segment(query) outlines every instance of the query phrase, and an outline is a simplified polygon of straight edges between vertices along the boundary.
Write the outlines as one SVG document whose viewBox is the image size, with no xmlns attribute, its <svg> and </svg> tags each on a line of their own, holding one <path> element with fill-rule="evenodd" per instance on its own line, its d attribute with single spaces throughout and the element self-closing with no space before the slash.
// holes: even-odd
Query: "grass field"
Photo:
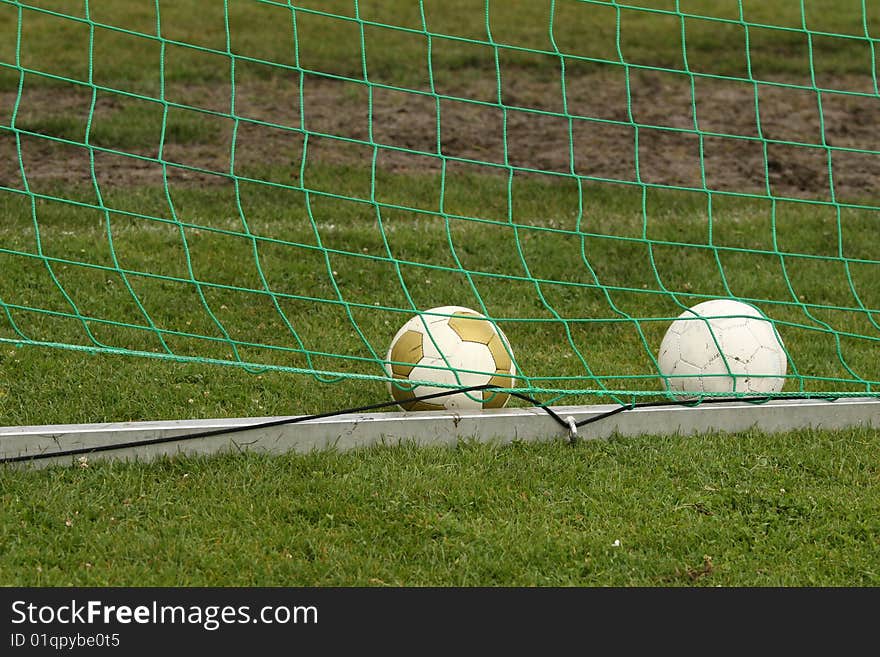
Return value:
<svg viewBox="0 0 880 657">
<path fill-rule="evenodd" d="M 256 3 L 161 3 L 88 5 L 57 0 L 0 6 L 0 425 L 310 414 L 387 401 L 382 362 L 390 339 L 415 308 L 462 304 L 491 314 L 510 340 L 518 366 L 517 386 L 550 404 L 662 399 L 655 352 L 672 317 L 702 299 L 732 296 L 756 303 L 776 322 L 790 359 L 784 394 L 873 394 L 880 384 L 877 225 L 877 67 L 872 36 L 880 35 L 880 15 L 869 3 L 713 1 L 649 2 L 342 2 Z M 659 435 L 577 444 L 462 445 L 452 450 L 405 446 L 275 457 L 244 455 L 39 470 L 0 469 L 0 585 L 160 585 L 875 586 L 880 584 L 880 441 L 874 429 L 676 436 Z"/>
<path fill-rule="evenodd" d="M 354 452 L 275 457 L 245 456 L 166 460 L 150 465 L 94 464 L 87 468 L 56 468 L 29 475 L 0 471 L 2 557 L 0 571 L 4 585 L 62 585 L 457 586 L 877 586 L 878 572 L 878 432 L 866 431 L 648 437 L 583 443 L 573 448 L 561 443 L 496 446 L 472 443 L 454 448 L 383 447 Z"/>
</svg>

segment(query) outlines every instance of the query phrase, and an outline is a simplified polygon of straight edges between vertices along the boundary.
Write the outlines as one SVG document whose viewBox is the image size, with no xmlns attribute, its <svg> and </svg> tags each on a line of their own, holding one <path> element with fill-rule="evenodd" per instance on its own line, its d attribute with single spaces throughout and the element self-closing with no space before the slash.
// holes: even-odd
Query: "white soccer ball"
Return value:
<svg viewBox="0 0 880 657">
<path fill-rule="evenodd" d="M 392 397 L 404 410 L 459 410 L 503 407 L 511 397 L 508 393 L 485 390 L 466 393 L 460 392 L 420 402 L 413 398 L 443 392 L 453 392 L 450 387 L 433 383 L 462 388 L 490 384 L 502 387 L 512 387 L 515 368 L 509 343 L 505 335 L 482 314 L 463 306 L 441 306 L 424 311 L 411 318 L 401 327 L 392 340 L 386 358 L 385 368 L 390 379 L 388 389 Z"/>
<path fill-rule="evenodd" d="M 681 313 L 670 325 L 660 345 L 658 366 L 669 391 L 691 393 L 775 393 L 782 389 L 787 368 L 787 360 L 782 341 L 771 321 L 756 307 L 740 301 L 718 299 L 700 303 Z"/>
</svg>

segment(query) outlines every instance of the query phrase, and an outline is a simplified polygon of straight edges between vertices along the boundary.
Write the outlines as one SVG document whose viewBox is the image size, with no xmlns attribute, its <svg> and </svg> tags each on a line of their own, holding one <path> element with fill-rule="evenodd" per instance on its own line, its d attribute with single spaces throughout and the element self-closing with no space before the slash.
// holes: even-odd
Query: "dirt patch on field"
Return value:
<svg viewBox="0 0 880 657">
<path fill-rule="evenodd" d="M 20 98 L 14 92 L 0 95 L 2 122 L 35 134 L 0 132 L 0 185 L 35 190 L 60 182 L 107 185 L 160 185 L 166 182 L 224 183 L 229 173 L 263 172 L 271 181 L 292 184 L 309 165 L 325 162 L 370 167 L 392 172 L 438 172 L 444 160 L 479 173 L 505 174 L 509 166 L 542 172 L 571 173 L 600 179 L 847 202 L 876 197 L 880 172 L 880 101 L 866 79 L 843 78 L 832 81 L 836 92 L 813 90 L 659 72 L 624 74 L 571 73 L 564 81 L 525 69 L 502 80 L 500 97 L 494 72 L 443 91 L 440 97 L 314 77 L 267 81 L 229 87 L 181 87 L 167 89 L 168 110 L 160 103 L 81 88 L 26 89 Z"/>
</svg>

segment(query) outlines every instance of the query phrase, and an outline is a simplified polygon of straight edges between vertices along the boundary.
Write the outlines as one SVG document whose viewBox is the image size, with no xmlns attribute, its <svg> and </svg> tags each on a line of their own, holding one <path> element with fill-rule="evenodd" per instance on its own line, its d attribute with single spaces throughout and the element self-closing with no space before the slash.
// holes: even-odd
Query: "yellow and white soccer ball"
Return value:
<svg viewBox="0 0 880 657">
<path fill-rule="evenodd" d="M 681 313 L 670 325 L 660 345 L 658 357 L 659 368 L 669 391 L 691 393 L 773 393 L 782 390 L 787 368 L 787 359 L 783 343 L 773 324 L 758 308 L 743 302 L 727 299 L 716 299 L 697 304 Z"/>
<path fill-rule="evenodd" d="M 436 393 L 447 392 L 452 393 L 452 387 L 470 387 L 488 384 L 508 388 L 512 387 L 515 367 L 510 346 L 504 333 L 483 315 L 469 308 L 460 306 L 441 306 L 424 311 L 410 318 L 398 331 L 392 340 L 386 358 L 385 368 L 389 377 L 388 388 L 392 397 L 404 410 L 458 410 L 500 408 L 507 404 L 509 393 L 490 390 L 454 393 L 422 402 L 414 398 Z"/>
</svg>

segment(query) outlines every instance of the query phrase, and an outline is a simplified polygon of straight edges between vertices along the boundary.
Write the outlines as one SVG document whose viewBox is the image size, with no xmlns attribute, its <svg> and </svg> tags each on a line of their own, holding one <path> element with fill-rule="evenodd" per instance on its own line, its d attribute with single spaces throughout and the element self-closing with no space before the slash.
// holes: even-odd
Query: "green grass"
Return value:
<svg viewBox="0 0 880 657">
<path fill-rule="evenodd" d="M 678 3 L 671 1 L 622 3 L 558 0 L 552 17 L 549 3 L 503 0 L 480 0 L 425 0 L 421 4 L 401 0 L 359 2 L 359 23 L 352 2 L 301 2 L 295 15 L 282 3 L 226 2 L 208 6 L 191 0 L 162 6 L 158 16 L 151 2 L 132 8 L 120 3 L 98 4 L 86 15 L 83 5 L 47 1 L 29 3 L 21 9 L 4 2 L 0 7 L 0 62 L 16 62 L 16 29 L 21 15 L 20 61 L 24 68 L 70 79 L 87 80 L 91 51 L 94 83 L 135 93 L 155 93 L 160 86 L 159 65 L 164 39 L 166 83 L 224 82 L 232 76 L 226 46 L 243 61 L 262 62 L 259 75 L 281 75 L 295 67 L 363 80 L 365 61 L 371 82 L 427 89 L 429 85 L 428 46 L 423 30 L 432 33 L 430 63 L 439 85 L 448 75 L 477 77 L 496 70 L 496 46 L 501 68 L 527 66 L 558 74 L 561 54 L 573 61 L 619 62 L 749 79 L 749 62 L 756 78 L 808 85 L 810 60 L 820 73 L 863 73 L 873 62 L 866 36 L 880 33 L 880 15 L 868 2 L 865 16 L 860 2 L 806 1 L 806 27 L 815 34 L 804 32 L 800 2 L 742 2 L 742 14 L 734 0 L 690 0 Z M 291 50 L 295 26 L 299 46 L 296 56 Z M 682 45 L 682 32 L 686 35 L 687 66 Z M 745 57 L 747 29 L 751 62 Z M 62 40 L 66 48 L 53 47 Z"/>
<path fill-rule="evenodd" d="M 165 138 L 168 143 L 191 144 L 216 142 L 221 132 L 218 122 L 186 110 L 171 108 L 166 114 L 160 104 L 130 99 L 109 114 L 98 112 L 89 126 L 87 114 L 43 115 L 27 115 L 16 123 L 16 127 L 27 132 L 46 135 L 76 143 L 85 143 L 88 129 L 88 143 L 101 148 L 108 148 L 128 152 L 154 151 L 165 125 Z"/>
<path fill-rule="evenodd" d="M 804 431 L 772 435 L 753 431 L 736 435 L 652 436 L 581 443 L 573 447 L 562 443 L 493 445 L 466 443 L 454 448 L 378 447 L 342 453 L 328 452 L 270 457 L 253 455 L 165 459 L 153 464 L 92 463 L 86 468 L 52 468 L 37 472 L 0 469 L 0 582 L 15 586 L 384 586 L 877 586 L 880 581 L 880 522 L 876 512 L 880 499 L 880 432 L 853 430 L 833 432 Z"/>
<path fill-rule="evenodd" d="M 876 394 L 880 378 L 875 198 L 830 202 L 634 184 L 582 177 L 447 162 L 445 172 L 389 168 L 384 149 L 373 166 L 369 139 L 302 138 L 299 90 L 320 91 L 313 74 L 376 84 L 339 83 L 331 102 L 363 107 L 393 86 L 495 104 L 499 74 L 505 94 L 534 81 L 593 84 L 658 81 L 640 70 L 659 66 L 664 83 L 693 81 L 681 72 L 786 85 L 867 90 L 877 77 L 869 36 L 880 34 L 880 13 L 863 2 L 693 0 L 620 3 L 561 1 L 546 3 L 472 0 L 298 2 L 296 16 L 282 3 L 167 3 L 137 5 L 36 0 L 22 7 L 0 1 L 0 151 L 12 165 L 0 173 L 0 425 L 26 425 L 307 414 L 337 411 L 389 400 L 381 362 L 393 335 L 415 310 L 449 304 L 470 306 L 494 317 L 513 345 L 519 388 L 548 403 L 583 404 L 661 398 L 663 386 L 654 358 L 668 323 L 687 306 L 718 296 L 751 300 L 775 322 L 790 355 L 785 394 Z M 7 585 L 279 585 L 876 586 L 880 581 L 877 430 L 646 436 L 577 444 L 462 444 L 450 450 L 399 446 L 299 455 L 163 459 L 153 464 L 93 462 L 86 468 L 0 469 L 0 583 Z M 562 108 L 525 95 L 516 102 L 562 116 Z M 332 119 L 310 110 L 306 128 Z M 626 123 L 627 96 L 613 120 Z M 590 111 L 582 98 L 569 111 Z"/>
<path fill-rule="evenodd" d="M 848 279 L 843 266 L 812 254 L 834 256 L 837 222 L 824 207 L 801 203 L 777 207 L 774 232 L 783 257 L 772 252 L 771 218 L 760 201 L 724 200 L 715 203 L 713 248 L 709 248 L 704 194 L 653 194 L 645 201 L 660 214 L 647 227 L 633 210 L 642 202 L 638 191 L 590 189 L 579 221 L 577 188 L 572 183 L 525 180 L 515 182 L 516 224 L 501 220 L 505 205 L 494 194 L 495 181 L 468 178 L 445 198 L 448 211 L 483 220 L 445 219 L 428 211 L 439 182 L 435 177 L 390 176 L 377 190 L 408 191 L 411 205 L 426 208 L 423 213 L 390 209 L 382 213 L 382 231 L 369 205 L 338 197 L 310 197 L 308 211 L 303 193 L 244 183 L 238 188 L 244 222 L 230 187 L 199 190 L 186 185 L 169 187 L 178 226 L 165 196 L 154 189 L 114 190 L 101 195 L 106 205 L 144 218 L 49 200 L 36 202 L 37 233 L 26 196 L 5 195 L 0 298 L 10 309 L 0 327 L 6 345 L 0 355 L 0 408 L 7 424 L 74 418 L 95 421 L 150 416 L 140 405 L 145 398 L 167 396 L 165 373 L 182 366 L 118 357 L 125 380 L 144 379 L 128 410 L 100 411 L 107 403 L 51 394 L 66 400 L 57 412 L 31 410 L 54 386 L 64 388 L 99 370 L 98 380 L 108 376 L 106 360 L 74 352 L 15 347 L 33 341 L 68 343 L 88 350 L 147 353 L 161 359 L 185 359 L 207 379 L 246 381 L 254 378 L 241 369 L 273 371 L 287 388 L 288 410 L 272 404 L 277 412 L 321 412 L 332 406 L 372 404 L 384 399 L 384 385 L 375 379 L 325 383 L 294 371 L 324 371 L 324 382 L 354 374 L 377 379 L 392 336 L 414 310 L 449 304 L 484 309 L 497 320 L 513 346 L 522 388 L 538 391 L 663 390 L 653 358 L 669 323 L 685 306 L 725 292 L 755 302 L 776 322 L 789 353 L 787 392 L 866 390 L 863 382 L 880 380 L 871 318 L 857 308 L 853 289 L 868 308 L 877 306 L 872 266 L 852 267 Z M 870 219 L 851 211 L 842 215 L 844 249 L 854 257 L 871 255 L 861 237 Z M 218 413 L 222 395 L 203 400 L 198 394 L 184 414 Z M 316 167 L 310 179 L 316 189 L 342 179 L 339 169 Z M 207 358 L 238 366 L 235 373 L 202 362 Z M 56 198 L 94 195 L 86 187 L 77 194 L 55 190 Z M 661 208 L 674 208 L 676 222 L 664 221 Z M 256 248 L 245 227 L 260 238 Z M 264 294 L 263 279 L 276 296 Z M 232 402 L 228 414 L 244 410 Z"/>
<path fill-rule="evenodd" d="M 706 195 L 659 190 L 644 199 L 651 219 L 646 226 L 637 210 L 643 201 L 637 189 L 588 186 L 582 194 L 572 182 L 515 179 L 512 194 L 518 221 L 505 221 L 506 204 L 495 192 L 501 178 L 447 178 L 446 219 L 436 210 L 438 176 L 388 175 L 377 183 L 377 195 L 407 196 L 409 206 L 423 211 L 383 208 L 379 225 L 375 209 L 355 199 L 364 192 L 348 169 L 316 166 L 305 176 L 312 189 L 335 188 L 336 196 L 310 195 L 260 184 L 221 185 L 205 190 L 171 183 L 169 191 L 104 188 L 101 200 L 116 211 L 100 211 L 93 190 L 54 190 L 52 199 L 79 198 L 82 205 L 39 199 L 34 209 L 23 195 L 3 196 L 3 211 L 9 218 L 2 229 L 0 300 L 10 308 L 0 325 L 3 340 L 0 408 L 7 424 L 33 422 L 32 406 L 48 384 L 67 388 L 105 361 L 77 352 L 16 347 L 32 342 L 69 343 L 85 350 L 147 353 L 159 359 L 187 360 L 208 379 L 232 377 L 246 385 L 253 372 L 272 371 L 287 381 L 289 412 L 320 412 L 339 405 L 339 377 L 364 376 L 344 383 L 355 406 L 371 404 L 384 399 L 382 362 L 393 334 L 416 310 L 449 304 L 469 306 L 494 316 L 512 344 L 522 390 L 568 393 L 565 402 L 627 399 L 601 390 L 663 391 L 654 357 L 671 319 L 701 299 L 730 295 L 754 302 L 776 322 L 790 357 L 785 393 L 866 391 L 866 382 L 878 381 L 876 319 L 857 306 L 877 307 L 874 267 L 831 261 L 840 247 L 848 258 L 873 257 L 863 237 L 869 218 L 853 210 L 843 210 L 840 224 L 824 205 L 778 203 L 774 213 L 765 202 L 720 198 L 713 205 L 711 242 L 708 235 Z M 96 421 L 150 416 L 134 402 L 107 417 L 102 403 L 72 402 L 41 416 Z M 164 398 L 166 377 L 144 374 L 143 397 Z M 130 356 L 131 367 L 160 372 L 181 368 L 164 360 L 142 364 Z M 204 409 L 187 408 L 197 415 L 219 411 L 213 396 Z M 205 359 L 237 366 L 234 375 Z"/>
</svg>

